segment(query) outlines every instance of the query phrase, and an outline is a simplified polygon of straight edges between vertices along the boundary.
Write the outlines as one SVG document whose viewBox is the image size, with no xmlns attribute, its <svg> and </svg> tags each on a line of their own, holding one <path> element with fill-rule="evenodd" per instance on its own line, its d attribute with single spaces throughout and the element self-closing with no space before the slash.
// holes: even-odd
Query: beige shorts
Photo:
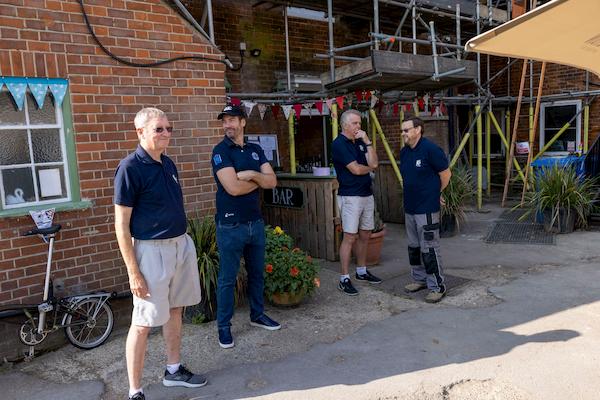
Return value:
<svg viewBox="0 0 600 400">
<path fill-rule="evenodd" d="M 374 197 L 372 196 L 337 196 L 338 206 L 342 223 L 343 232 L 355 234 L 360 230 L 365 230 L 370 231 L 374 229 L 374 212 L 375 208 L 374 203 Z"/>
<path fill-rule="evenodd" d="M 162 326 L 170 319 L 170 309 L 198 304 L 201 299 L 201 294 L 196 252 L 193 240 L 185 234 L 175 238 L 158 240 L 134 240 L 135 255 L 141 272 L 146 281 L 150 295 L 145 300 L 133 295 L 132 325 L 149 327 Z"/>
</svg>

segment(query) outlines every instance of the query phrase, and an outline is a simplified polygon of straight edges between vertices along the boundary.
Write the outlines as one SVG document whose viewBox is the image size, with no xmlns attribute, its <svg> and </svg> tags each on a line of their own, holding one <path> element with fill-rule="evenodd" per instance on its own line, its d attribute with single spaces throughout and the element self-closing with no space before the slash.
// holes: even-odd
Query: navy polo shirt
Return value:
<svg viewBox="0 0 600 400">
<path fill-rule="evenodd" d="M 133 208 L 130 223 L 130 230 L 133 237 L 140 240 L 165 239 L 176 237 L 185 233 L 187 228 L 187 221 L 184 209 L 182 192 L 176 167 L 172 160 L 162 153 L 160 162 L 155 161 L 139 144 L 136 151 L 130 154 L 120 162 L 116 171 L 114 182 L 114 204 Z"/>
<path fill-rule="evenodd" d="M 212 158 L 213 175 L 217 185 L 216 202 L 216 206 L 217 212 L 215 217 L 218 222 L 230 224 L 233 223 L 255 221 L 262 218 L 260 207 L 259 190 L 257 189 L 244 195 L 237 196 L 233 196 L 228 193 L 222 185 L 217 176 L 217 171 L 223 168 L 229 167 L 233 167 L 236 172 L 247 170 L 252 170 L 260 172 L 263 164 L 268 162 L 261 147 L 256 144 L 244 142 L 244 146 L 239 146 L 228 137 L 227 136 L 213 149 Z"/>
<path fill-rule="evenodd" d="M 360 196 L 365 197 L 373 194 L 371 186 L 371 178 L 370 174 L 362 175 L 354 175 L 346 166 L 354 161 L 363 165 L 368 166 L 366 155 L 368 150 L 366 145 L 361 138 L 353 141 L 341 134 L 332 142 L 332 157 L 334 166 L 339 184 L 338 194 L 342 196 Z"/>
<path fill-rule="evenodd" d="M 421 137 L 414 149 L 409 146 L 404 146 L 400 152 L 400 170 L 403 180 L 403 185 L 404 209 L 406 214 L 422 214 L 440 212 L 440 197 L 441 181 L 439 176 L 439 172 L 446 170 L 449 166 L 447 157 L 441 148 L 432 142 L 425 138 Z"/>
</svg>

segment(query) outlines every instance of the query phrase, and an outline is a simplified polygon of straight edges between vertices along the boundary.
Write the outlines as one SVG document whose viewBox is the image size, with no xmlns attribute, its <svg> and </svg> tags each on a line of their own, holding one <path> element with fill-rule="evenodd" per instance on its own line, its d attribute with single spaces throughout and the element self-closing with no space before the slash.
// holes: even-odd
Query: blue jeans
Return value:
<svg viewBox="0 0 600 400">
<path fill-rule="evenodd" d="M 248 278 L 248 286 L 247 295 L 249 300 L 251 320 L 255 320 L 263 314 L 264 309 L 263 296 L 264 278 L 263 274 L 265 255 L 265 241 L 264 220 L 259 220 L 241 223 L 225 224 L 218 222 L 216 231 L 220 262 L 217 290 L 217 316 L 218 328 L 225 328 L 231 326 L 230 321 L 234 312 L 234 290 L 242 256 L 244 257 Z"/>
</svg>

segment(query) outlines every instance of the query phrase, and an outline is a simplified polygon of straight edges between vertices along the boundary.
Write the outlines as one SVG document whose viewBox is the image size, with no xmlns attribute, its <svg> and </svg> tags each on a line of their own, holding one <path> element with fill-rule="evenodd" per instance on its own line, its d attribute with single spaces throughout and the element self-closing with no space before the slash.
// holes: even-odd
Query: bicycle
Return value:
<svg viewBox="0 0 600 400">
<path fill-rule="evenodd" d="M 27 318 L 19 327 L 19 338 L 22 343 L 29 346 L 29 358 L 33 357 L 35 346 L 43 342 L 49 334 L 60 329 L 64 329 L 65 336 L 72 345 L 81 349 L 92 349 L 101 345 L 110 337 L 114 324 L 114 315 L 108 300 L 116 296 L 114 292 L 110 293 L 103 291 L 56 298 L 53 292 L 52 280 L 50 276 L 54 243 L 56 235 L 61 229 L 61 225 L 56 224 L 46 228 L 41 228 L 32 229 L 22 234 L 22 236 L 39 235 L 48 245 L 48 251 L 43 298 L 41 303 L 35 304 L 9 304 L 0 306 L 0 311 L 18 311 Z"/>
</svg>

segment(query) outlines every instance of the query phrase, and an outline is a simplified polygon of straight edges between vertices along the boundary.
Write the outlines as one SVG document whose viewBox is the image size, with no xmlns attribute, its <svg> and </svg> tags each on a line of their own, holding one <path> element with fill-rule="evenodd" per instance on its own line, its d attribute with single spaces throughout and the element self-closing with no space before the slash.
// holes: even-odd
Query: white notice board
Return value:
<svg viewBox="0 0 600 400">
<path fill-rule="evenodd" d="M 256 134 L 254 135 L 246 135 L 247 141 L 259 145 L 263 150 L 267 159 L 271 164 L 272 168 L 280 167 L 280 161 L 279 156 L 277 134 Z"/>
</svg>

